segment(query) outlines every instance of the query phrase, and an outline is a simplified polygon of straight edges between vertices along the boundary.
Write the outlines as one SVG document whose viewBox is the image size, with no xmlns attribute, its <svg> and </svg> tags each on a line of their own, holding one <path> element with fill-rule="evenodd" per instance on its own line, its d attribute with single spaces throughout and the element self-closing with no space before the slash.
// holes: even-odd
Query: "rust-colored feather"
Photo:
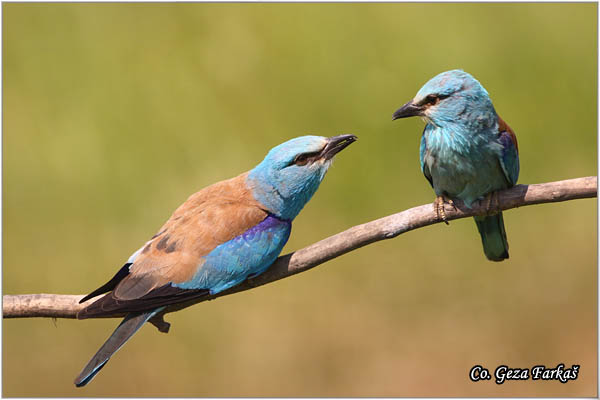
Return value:
<svg viewBox="0 0 600 400">
<path fill-rule="evenodd" d="M 510 136 L 510 137 L 513 142 L 518 154 L 518 145 L 516 135 L 512 129 L 504 120 L 499 117 L 501 116 L 497 116 L 498 118 L 498 124 L 499 132 L 507 132 Z"/>
<path fill-rule="evenodd" d="M 204 262 L 203 258 L 216 247 L 240 235 L 266 218 L 268 213 L 261 204 L 255 200 L 246 184 L 247 172 L 234 178 L 211 185 L 190 196 L 173 214 L 152 239 L 146 243 L 129 268 L 129 274 L 118 283 L 112 292 L 89 306 L 80 313 L 83 318 L 122 311 L 132 308 L 131 302 L 143 298 L 151 308 L 157 306 L 150 300 L 155 292 L 156 296 L 164 297 L 164 289 L 158 290 L 170 283 L 181 283 L 191 279 Z M 173 296 L 173 302 L 177 302 L 187 296 Z M 159 303 L 164 304 L 169 303 L 163 299 Z"/>
</svg>

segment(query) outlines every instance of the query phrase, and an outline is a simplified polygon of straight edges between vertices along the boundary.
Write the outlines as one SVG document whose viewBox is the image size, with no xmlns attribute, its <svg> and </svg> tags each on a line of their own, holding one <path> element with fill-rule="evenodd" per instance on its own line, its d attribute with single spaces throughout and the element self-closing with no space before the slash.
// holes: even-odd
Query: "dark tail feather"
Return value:
<svg viewBox="0 0 600 400">
<path fill-rule="evenodd" d="M 153 311 L 142 313 L 132 313 L 128 314 L 105 343 L 102 346 L 83 369 L 74 382 L 77 387 L 81 387 L 89 383 L 108 361 L 112 355 L 122 347 L 141 326 L 156 314 L 161 311 L 165 307 L 161 307 Z"/>
<path fill-rule="evenodd" d="M 102 286 L 81 299 L 78 303 L 82 303 L 90 299 L 99 295 L 110 291 L 114 289 L 121 280 L 129 274 L 129 268 L 132 264 L 127 262 L 116 274 L 111 280 Z"/>
<path fill-rule="evenodd" d="M 481 236 L 484 252 L 487 258 L 492 261 L 500 261 L 509 258 L 508 249 L 509 248 L 503 220 L 502 212 L 495 215 L 483 217 L 474 217 L 476 223 Z"/>
</svg>

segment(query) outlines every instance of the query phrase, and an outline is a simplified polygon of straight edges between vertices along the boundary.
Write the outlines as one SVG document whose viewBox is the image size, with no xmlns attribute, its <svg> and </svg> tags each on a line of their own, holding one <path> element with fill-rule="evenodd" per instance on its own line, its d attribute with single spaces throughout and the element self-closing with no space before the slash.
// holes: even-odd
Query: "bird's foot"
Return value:
<svg viewBox="0 0 600 400">
<path fill-rule="evenodd" d="M 497 213 L 500 212 L 499 196 L 497 191 L 494 191 L 489 193 L 484 197 L 483 201 L 488 215 L 492 215 Z"/>
<path fill-rule="evenodd" d="M 442 221 L 447 225 L 449 225 L 449 221 L 448 223 L 445 210 L 445 204 L 447 203 L 451 205 L 454 210 L 456 210 L 456 206 L 454 204 L 453 200 L 443 195 L 439 195 L 441 196 L 437 196 L 434 202 L 434 208 L 436 212 L 437 218 Z"/>
<path fill-rule="evenodd" d="M 164 314 L 158 314 L 150 319 L 149 322 L 155 326 L 160 332 L 164 333 L 168 333 L 170 328 L 170 323 L 166 322 L 164 319 Z"/>
</svg>

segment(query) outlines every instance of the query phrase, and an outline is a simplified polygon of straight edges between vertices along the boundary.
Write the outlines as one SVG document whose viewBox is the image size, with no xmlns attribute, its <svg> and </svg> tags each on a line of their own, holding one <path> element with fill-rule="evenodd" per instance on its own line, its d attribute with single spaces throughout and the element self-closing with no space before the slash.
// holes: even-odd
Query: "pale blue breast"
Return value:
<svg viewBox="0 0 600 400">
<path fill-rule="evenodd" d="M 205 257 L 205 262 L 190 281 L 174 285 L 186 289 L 210 289 L 212 294 L 220 292 L 241 283 L 249 276 L 255 276 L 261 274 L 273 263 L 280 253 L 288 239 L 291 231 L 291 221 L 285 220 L 270 215 L 260 223 L 249 229 L 241 235 L 218 246 Z"/>
<path fill-rule="evenodd" d="M 428 124 L 423 135 L 421 150 L 421 161 L 423 172 L 430 175 L 433 180 L 434 189 L 437 195 L 446 194 L 453 198 L 458 198 L 462 200 L 469 206 L 475 201 L 492 191 L 507 187 L 507 183 L 499 163 L 502 147 L 497 138 L 489 131 L 480 131 L 476 133 L 466 133 L 458 129 L 447 127 L 441 128 Z"/>
</svg>

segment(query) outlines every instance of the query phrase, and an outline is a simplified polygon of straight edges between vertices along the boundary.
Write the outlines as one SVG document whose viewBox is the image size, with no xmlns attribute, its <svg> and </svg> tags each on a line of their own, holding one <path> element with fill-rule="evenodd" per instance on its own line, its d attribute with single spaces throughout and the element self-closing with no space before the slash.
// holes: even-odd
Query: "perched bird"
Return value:
<svg viewBox="0 0 600 400">
<path fill-rule="evenodd" d="M 160 314 L 174 305 L 226 290 L 264 272 L 277 258 L 289 237 L 292 221 L 317 190 L 335 155 L 357 139 L 355 135 L 341 135 L 328 138 L 317 136 L 306 136 L 295 138 L 273 148 L 255 168 L 234 178 L 211 185 L 194 194 L 180 206 L 154 236 L 129 258 L 127 262 L 109 282 L 83 298 L 82 302 L 104 293 L 110 292 L 80 311 L 76 317 L 81 319 L 119 314 L 127 315 L 109 338 L 83 369 L 75 381 L 77 387 L 83 386 L 90 382 L 111 357 L 145 322 L 158 317 L 167 328 Z"/>
<path fill-rule="evenodd" d="M 438 217 L 447 223 L 443 204 L 446 200 L 453 205 L 452 198 L 462 200 L 469 209 L 475 201 L 484 199 L 487 194 L 491 205 L 493 192 L 516 185 L 519 173 L 519 163 L 517 139 L 514 132 L 497 114 L 487 92 L 473 76 L 461 70 L 451 70 L 440 74 L 431 79 L 421 88 L 413 99 L 404 105 L 393 114 L 393 120 L 413 116 L 420 116 L 425 120 L 426 124 L 421 140 L 420 149 L 421 170 L 432 186 L 437 197 L 434 204 Z M 490 261 L 501 261 L 509 257 L 508 246 L 502 212 L 493 215 L 474 218 L 481 236 L 485 255 Z"/>
</svg>

